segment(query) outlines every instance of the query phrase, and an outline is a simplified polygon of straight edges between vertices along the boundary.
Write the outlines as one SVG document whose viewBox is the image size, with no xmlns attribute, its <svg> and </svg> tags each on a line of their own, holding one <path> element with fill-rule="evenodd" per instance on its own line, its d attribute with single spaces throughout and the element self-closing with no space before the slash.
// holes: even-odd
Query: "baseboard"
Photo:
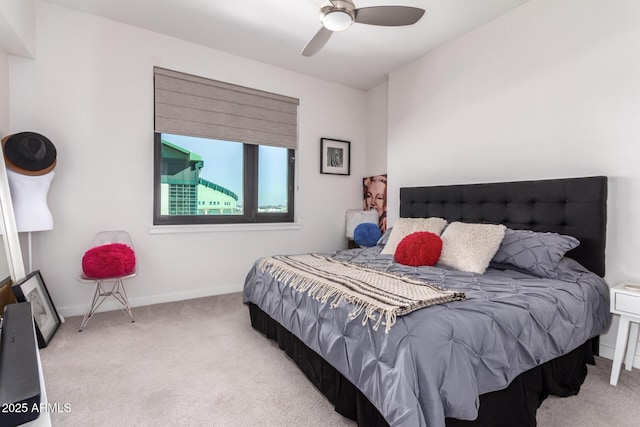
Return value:
<svg viewBox="0 0 640 427">
<path fill-rule="evenodd" d="M 615 347 L 610 345 L 604 344 L 601 343 L 599 349 L 600 347 L 600 356 L 608 359 L 613 360 L 614 353 L 615 349 Z M 640 356 L 636 353 L 634 357 L 633 366 L 635 368 L 640 368 Z M 623 363 L 624 365 L 624 361 L 623 359 Z"/>
<path fill-rule="evenodd" d="M 241 292 L 243 288 L 241 284 L 237 285 L 217 286 L 214 288 L 205 288 L 183 291 L 173 292 L 155 295 L 135 297 L 130 297 L 129 302 L 132 307 L 136 307 L 191 299 L 232 293 Z M 85 304 L 60 307 L 56 307 L 59 314 L 64 317 L 68 317 L 84 315 L 88 307 L 89 301 Z M 114 302 L 110 301 L 106 301 L 96 312 L 114 311 L 119 309 Z"/>
<path fill-rule="evenodd" d="M 604 344 L 600 341 L 599 352 L 599 356 L 612 360 L 613 359 L 614 351 L 614 347 L 609 345 Z"/>
</svg>

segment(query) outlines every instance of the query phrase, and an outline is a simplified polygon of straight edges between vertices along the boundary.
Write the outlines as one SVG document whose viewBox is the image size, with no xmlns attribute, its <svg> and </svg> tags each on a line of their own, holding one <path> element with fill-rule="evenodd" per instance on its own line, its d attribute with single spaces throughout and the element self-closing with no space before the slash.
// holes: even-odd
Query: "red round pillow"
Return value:
<svg viewBox="0 0 640 427">
<path fill-rule="evenodd" d="M 436 264 L 441 254 L 442 248 L 442 239 L 437 235 L 433 233 L 424 231 L 426 232 L 415 232 L 403 238 L 397 247 L 394 256 L 394 260 L 400 264 L 412 266 L 432 266 Z"/>
<path fill-rule="evenodd" d="M 104 278 L 128 275 L 134 272 L 136 261 L 133 249 L 127 245 L 119 243 L 114 243 L 91 248 L 85 253 L 82 260 L 82 268 L 85 275 L 91 278 Z"/>
</svg>

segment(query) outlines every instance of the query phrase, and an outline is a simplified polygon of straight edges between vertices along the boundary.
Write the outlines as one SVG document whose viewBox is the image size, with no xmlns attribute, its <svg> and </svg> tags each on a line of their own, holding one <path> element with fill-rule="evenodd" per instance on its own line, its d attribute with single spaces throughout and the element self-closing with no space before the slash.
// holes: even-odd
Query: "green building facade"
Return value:
<svg viewBox="0 0 640 427">
<path fill-rule="evenodd" d="M 204 166 L 204 162 L 201 156 L 162 139 L 161 168 L 161 215 L 226 215 L 241 214 L 238 204 L 238 195 L 224 187 L 211 182 L 200 177 L 200 171 Z"/>
</svg>

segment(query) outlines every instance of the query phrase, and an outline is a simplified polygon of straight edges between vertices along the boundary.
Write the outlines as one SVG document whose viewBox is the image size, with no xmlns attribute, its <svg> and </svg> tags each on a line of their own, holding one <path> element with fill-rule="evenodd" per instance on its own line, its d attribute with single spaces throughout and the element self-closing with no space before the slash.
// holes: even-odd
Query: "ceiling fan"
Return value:
<svg viewBox="0 0 640 427">
<path fill-rule="evenodd" d="M 405 6 L 379 6 L 356 8 L 352 0 L 329 0 L 329 4 L 321 7 L 320 16 L 322 26 L 316 34 L 307 44 L 301 52 L 303 56 L 310 57 L 319 51 L 326 43 L 334 32 L 347 30 L 354 22 L 365 24 L 383 26 L 400 26 L 411 25 L 419 21 L 425 12 L 423 9 Z"/>
</svg>

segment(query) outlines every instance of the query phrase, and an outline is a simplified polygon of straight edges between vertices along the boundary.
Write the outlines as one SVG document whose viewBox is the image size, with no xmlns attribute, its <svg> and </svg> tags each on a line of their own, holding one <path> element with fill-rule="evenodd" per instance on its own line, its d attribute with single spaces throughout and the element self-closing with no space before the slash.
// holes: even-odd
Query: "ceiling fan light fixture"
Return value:
<svg viewBox="0 0 640 427">
<path fill-rule="evenodd" d="M 354 23 L 392 27 L 411 25 L 420 20 L 425 12 L 424 9 L 406 6 L 375 6 L 360 8 L 355 7 L 353 0 L 327 0 L 320 10 L 320 19 L 322 26 L 311 40 L 305 46 L 301 52 L 302 56 L 310 57 L 319 51 L 327 42 L 333 33 L 346 30 Z"/>
<path fill-rule="evenodd" d="M 335 32 L 339 31 L 343 31 L 349 28 L 352 24 L 354 20 L 354 16 L 346 10 L 332 10 L 322 14 L 322 25 L 329 30 Z"/>
</svg>

